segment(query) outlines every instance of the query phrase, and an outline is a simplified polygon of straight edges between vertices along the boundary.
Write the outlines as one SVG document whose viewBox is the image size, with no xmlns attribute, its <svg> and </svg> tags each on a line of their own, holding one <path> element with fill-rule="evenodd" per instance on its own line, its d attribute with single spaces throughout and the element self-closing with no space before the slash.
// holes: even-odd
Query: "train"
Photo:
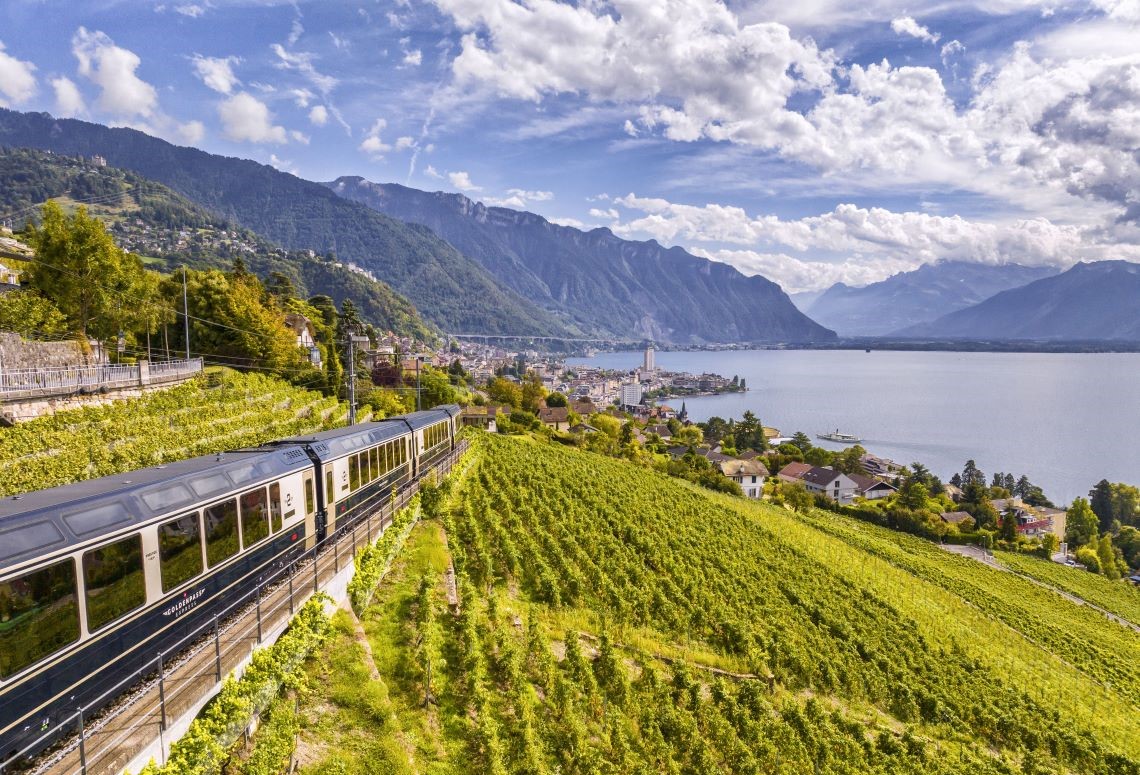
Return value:
<svg viewBox="0 0 1140 775">
<path fill-rule="evenodd" d="M 184 643 L 187 635 L 210 626 L 233 599 L 359 521 L 455 449 L 460 407 L 448 406 L 80 482 L 0 500 L 0 769 L 35 756 L 60 738 L 80 708 L 87 718 L 115 701 L 123 684 L 153 668 L 156 657 Z"/>
</svg>

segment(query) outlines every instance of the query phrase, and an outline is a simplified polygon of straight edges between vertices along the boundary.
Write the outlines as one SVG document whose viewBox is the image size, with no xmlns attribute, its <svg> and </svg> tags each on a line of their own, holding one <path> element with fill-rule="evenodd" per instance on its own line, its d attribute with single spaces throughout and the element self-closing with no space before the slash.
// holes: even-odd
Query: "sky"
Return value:
<svg viewBox="0 0 1140 775">
<path fill-rule="evenodd" d="M 0 106 L 141 129 L 178 144 L 258 161 L 318 182 L 346 175 L 462 194 L 487 204 L 530 210 L 559 223 L 674 246 L 776 280 L 790 293 L 823 289 L 838 281 L 860 286 L 940 259 L 1066 267 L 1080 260 L 1140 259 L 1140 0 L 972 0 L 784 0 L 294 0 L 5 0 L 0 5 Z"/>
</svg>

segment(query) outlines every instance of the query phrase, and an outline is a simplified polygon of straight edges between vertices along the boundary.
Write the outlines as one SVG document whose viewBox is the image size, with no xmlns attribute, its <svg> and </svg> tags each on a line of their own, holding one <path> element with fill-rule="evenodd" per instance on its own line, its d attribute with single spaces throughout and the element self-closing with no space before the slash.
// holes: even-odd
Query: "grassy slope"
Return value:
<svg viewBox="0 0 1140 775">
<path fill-rule="evenodd" d="M 488 438 L 480 444 L 446 520 L 463 592 L 462 614 L 448 613 L 440 574 L 447 561 L 439 523 L 418 526 L 403 559 L 363 618 L 383 691 L 357 675 L 338 689 L 335 677 L 357 664 L 348 630 L 313 667 L 327 687 L 308 699 L 305 773 L 424 772 L 1135 772 L 1140 733 L 1136 724 L 1140 636 L 1027 581 L 947 554 L 917 539 L 818 513 L 804 519 L 786 511 L 708 493 L 615 460 L 517 439 Z M 443 631 L 431 703 L 424 709 L 423 603 L 416 590 L 427 577 L 432 618 Z M 372 693 L 384 694 L 380 735 L 367 714 Z"/>
<path fill-rule="evenodd" d="M 1140 590 L 1125 580 L 1112 581 L 1098 574 L 1090 573 L 1082 567 L 1068 567 L 1036 557 L 1006 552 L 997 552 L 995 556 L 1003 564 L 1015 571 L 1029 576 L 1058 590 L 1078 597 L 1140 627 Z"/>
</svg>

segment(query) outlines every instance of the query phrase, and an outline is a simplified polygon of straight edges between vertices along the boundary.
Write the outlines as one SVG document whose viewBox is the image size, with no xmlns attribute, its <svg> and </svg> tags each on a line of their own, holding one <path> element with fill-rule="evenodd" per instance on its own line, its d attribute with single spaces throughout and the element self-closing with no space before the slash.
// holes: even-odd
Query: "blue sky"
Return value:
<svg viewBox="0 0 1140 775">
<path fill-rule="evenodd" d="M 861 285 L 937 259 L 1058 265 L 1109 258 L 1140 260 L 1140 0 L 938 2 L 805 0 L 799 2 L 698 0 L 375 0 L 303 2 L 196 0 L 67 2 L 7 0 L 0 6 L 0 105 L 143 129 L 177 143 L 260 161 L 315 181 L 350 175 L 464 193 L 485 203 L 528 209 L 568 225 L 608 227 L 630 239 L 658 239 L 772 278 L 792 292 L 822 288 L 838 280 Z"/>
</svg>

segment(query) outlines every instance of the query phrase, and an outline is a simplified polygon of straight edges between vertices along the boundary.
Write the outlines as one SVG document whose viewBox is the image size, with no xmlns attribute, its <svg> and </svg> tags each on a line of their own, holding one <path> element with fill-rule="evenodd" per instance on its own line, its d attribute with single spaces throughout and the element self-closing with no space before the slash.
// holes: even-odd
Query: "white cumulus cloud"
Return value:
<svg viewBox="0 0 1140 775">
<path fill-rule="evenodd" d="M 200 121 L 194 120 L 178 125 L 177 130 L 178 136 L 182 141 L 188 145 L 195 145 L 201 141 L 205 135 L 205 125 Z"/>
<path fill-rule="evenodd" d="M 206 86 L 215 91 L 224 94 L 231 94 L 235 86 L 240 85 L 241 81 L 236 76 L 233 71 L 233 66 L 241 61 L 238 57 L 211 58 L 195 54 L 192 60 L 196 74 Z"/>
<path fill-rule="evenodd" d="M 72 38 L 72 51 L 78 62 L 78 73 L 101 89 L 96 105 L 99 110 L 120 118 L 142 117 L 147 118 L 154 116 L 157 110 L 158 98 L 154 87 L 135 74 L 142 62 L 134 52 L 118 46 L 105 33 L 80 27 Z"/>
<path fill-rule="evenodd" d="M 448 172 L 448 178 L 453 186 L 464 192 L 476 192 L 483 189 L 479 186 L 475 185 L 470 178 L 468 172 L 464 171 Z"/>
<path fill-rule="evenodd" d="M 391 146 L 383 141 L 381 137 L 381 132 L 386 128 L 387 124 L 386 120 L 382 118 L 377 118 L 372 125 L 366 134 L 364 139 L 357 148 L 367 155 L 373 160 L 380 160 L 386 152 L 391 150 Z"/>
<path fill-rule="evenodd" d="M 937 33 L 933 33 L 926 27 L 920 24 L 912 17 L 908 16 L 892 19 L 890 26 L 892 30 L 897 34 L 910 36 L 936 45 L 941 36 Z"/>
<path fill-rule="evenodd" d="M 87 108 L 83 97 L 76 84 L 65 76 L 60 76 L 51 80 L 51 84 L 55 95 L 55 110 L 61 117 L 75 117 L 85 115 Z"/>
<path fill-rule="evenodd" d="M 240 92 L 218 104 L 218 112 L 226 138 L 240 142 L 285 144 L 289 139 L 284 127 L 273 124 L 273 118 L 266 104 L 246 92 Z"/>
<path fill-rule="evenodd" d="M 317 105 L 311 109 L 308 116 L 311 123 L 317 126 L 324 126 L 327 124 L 329 115 L 326 107 L 322 105 Z"/>
<path fill-rule="evenodd" d="M 20 105 L 33 97 L 37 91 L 37 83 L 34 75 L 35 65 L 28 61 L 23 61 L 6 53 L 4 44 L 0 41 L 0 106 L 7 107 L 13 105 Z"/>
<path fill-rule="evenodd" d="M 505 197 L 492 197 L 484 198 L 483 202 L 488 205 L 514 209 L 525 209 L 532 203 L 549 201 L 555 198 L 553 192 L 547 191 L 532 191 L 516 188 L 507 190 Z"/>
</svg>

